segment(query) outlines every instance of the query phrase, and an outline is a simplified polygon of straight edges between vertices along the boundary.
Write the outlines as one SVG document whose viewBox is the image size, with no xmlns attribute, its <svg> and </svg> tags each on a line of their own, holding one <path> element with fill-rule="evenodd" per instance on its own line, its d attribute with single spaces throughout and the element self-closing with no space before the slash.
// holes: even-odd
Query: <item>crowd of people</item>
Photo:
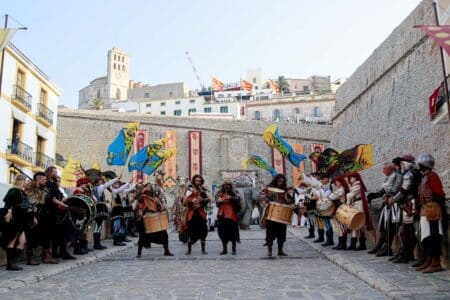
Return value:
<svg viewBox="0 0 450 300">
<path fill-rule="evenodd" d="M 223 248 L 220 255 L 228 254 L 228 244 L 231 244 L 231 254 L 236 255 L 240 236 L 239 231 L 243 207 L 245 203 L 230 179 L 224 179 L 218 192 L 212 198 L 201 175 L 194 175 L 191 180 L 178 180 L 173 203 L 168 204 L 161 184 L 122 182 L 120 176 L 106 181 L 102 176 L 91 181 L 87 176 L 77 180 L 76 187 L 68 196 L 60 186 L 60 180 L 54 167 L 50 167 L 44 172 L 35 173 L 31 182 L 22 173 L 16 176 L 12 187 L 4 198 L 5 205 L 0 214 L 1 237 L 0 243 L 7 253 L 7 270 L 22 270 L 17 264 L 17 259 L 26 248 L 26 264 L 39 265 L 35 255 L 37 246 L 42 248 L 42 264 L 56 264 L 61 259 L 76 259 L 75 255 L 82 255 L 89 252 L 87 235 L 92 231 L 93 249 L 102 250 L 106 248 L 100 241 L 103 226 L 108 223 L 114 246 L 122 246 L 131 241 L 126 236 L 138 237 L 137 259 L 141 257 L 143 248 L 150 248 L 152 243 L 163 245 L 164 256 L 171 256 L 167 231 L 169 226 L 163 222 L 172 218 L 180 239 L 187 246 L 186 255 L 191 255 L 194 243 L 200 241 L 201 253 L 206 254 L 206 239 L 208 234 L 207 209 L 214 205 L 217 209 L 216 221 L 218 232 Z M 377 256 L 391 256 L 392 263 L 407 263 L 415 260 L 416 271 L 427 273 L 441 271 L 441 243 L 445 238 L 446 218 L 445 195 L 440 178 L 433 170 L 434 160 L 431 155 L 421 155 L 417 161 L 412 155 L 403 155 L 384 165 L 383 172 L 386 177 L 379 190 L 368 193 L 361 175 L 356 172 L 333 178 L 317 173 L 302 176 L 299 187 L 288 187 L 286 177 L 281 174 L 274 176 L 271 182 L 261 190 L 254 203 L 261 227 L 266 229 L 265 245 L 268 250 L 268 256 L 272 256 L 272 248 L 276 239 L 278 248 L 277 256 L 288 256 L 283 248 L 286 238 L 287 227 L 291 220 L 284 220 L 270 217 L 268 208 L 277 204 L 281 211 L 294 211 L 295 226 L 302 220 L 306 221 L 309 233 L 305 238 L 311 239 L 325 247 L 332 246 L 336 250 L 366 250 L 366 231 L 376 230 L 378 237 L 375 247 L 368 252 Z M 345 207 L 364 215 L 364 224 L 354 227 L 344 219 L 339 217 L 339 209 Z M 383 198 L 383 203 L 378 224 L 372 224 L 371 203 Z M 397 253 L 393 256 L 392 245 L 396 236 L 399 240 Z M 105 191 L 110 191 L 111 201 L 106 200 Z M 334 231 L 338 231 L 338 244 L 334 240 Z M 69 247 L 73 247 L 73 254 L 68 252 Z M 414 255 L 416 247 L 420 256 Z M 90 213 L 89 205 L 95 207 Z"/>
</svg>

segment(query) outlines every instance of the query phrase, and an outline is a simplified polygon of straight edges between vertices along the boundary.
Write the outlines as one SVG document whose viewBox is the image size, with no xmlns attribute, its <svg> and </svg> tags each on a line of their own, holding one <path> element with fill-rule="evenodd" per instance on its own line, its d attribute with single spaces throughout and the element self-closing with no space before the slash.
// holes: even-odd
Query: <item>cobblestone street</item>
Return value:
<svg viewBox="0 0 450 300">
<path fill-rule="evenodd" d="M 65 272 L 45 280 L 1 295 L 1 299 L 125 299 L 246 299 L 275 299 L 279 298 L 290 299 L 298 298 L 321 299 L 385 299 L 384 295 L 332 263 L 311 247 L 289 234 L 285 249 L 290 257 L 266 259 L 266 248 L 262 246 L 264 239 L 264 232 L 254 227 L 249 231 L 241 231 L 242 244 L 238 244 L 238 256 L 227 255 L 219 256 L 221 245 L 215 232 L 209 234 L 207 246 L 208 255 L 200 255 L 200 244 L 194 245 L 192 257 L 185 256 L 185 247 L 177 240 L 175 235 L 171 235 L 171 249 L 175 256 L 169 258 L 163 257 L 161 247 L 156 245 L 150 249 L 144 249 L 142 259 L 135 259 L 136 247 L 105 258 L 98 262 Z"/>
</svg>

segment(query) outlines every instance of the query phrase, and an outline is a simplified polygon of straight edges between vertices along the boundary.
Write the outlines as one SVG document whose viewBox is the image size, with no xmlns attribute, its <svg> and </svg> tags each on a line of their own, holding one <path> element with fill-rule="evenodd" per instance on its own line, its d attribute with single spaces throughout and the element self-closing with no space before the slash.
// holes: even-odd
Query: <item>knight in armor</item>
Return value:
<svg viewBox="0 0 450 300">
<path fill-rule="evenodd" d="M 105 183 L 104 179 L 100 177 L 94 181 L 94 186 L 92 192 L 96 200 L 96 206 L 97 214 L 95 220 L 95 225 L 93 231 L 93 236 L 94 244 L 93 248 L 97 250 L 103 250 L 108 247 L 102 245 L 100 240 L 101 236 L 101 232 L 103 223 L 107 220 L 109 216 L 108 209 L 105 203 L 106 203 L 105 195 L 104 191 L 112 186 L 112 185 L 120 180 L 120 176 L 119 176 Z"/>
<path fill-rule="evenodd" d="M 127 245 L 123 242 L 131 242 L 131 240 L 127 239 L 125 234 L 126 230 L 126 225 L 124 215 L 124 208 L 121 194 L 127 189 L 131 187 L 131 182 L 127 183 L 123 183 L 119 181 L 114 183 L 111 187 L 111 192 L 114 204 L 114 207 L 112 208 L 111 215 L 113 244 L 115 246 L 123 246 Z"/>
<path fill-rule="evenodd" d="M 400 220 L 401 218 L 401 225 L 399 231 L 399 235 L 401 243 L 401 246 L 396 256 L 391 261 L 394 263 L 407 263 L 412 260 L 414 260 L 414 248 L 417 243 L 414 226 L 414 215 L 413 210 L 416 211 L 415 207 L 418 203 L 418 191 L 421 180 L 421 175 L 414 162 L 415 158 L 411 155 L 403 155 L 401 159 L 403 174 L 403 181 L 400 189 L 394 196 L 389 198 L 389 204 L 392 205 L 397 204 L 401 211 Z"/>
<path fill-rule="evenodd" d="M 168 235 L 167 230 L 157 231 L 159 232 L 147 233 L 145 232 L 144 215 L 147 213 L 159 213 L 167 210 L 164 202 L 155 195 L 150 183 L 146 183 L 140 195 L 137 196 L 137 215 L 138 219 L 137 222 L 137 226 L 139 233 L 138 247 L 137 258 L 140 258 L 142 254 L 142 250 L 144 247 L 149 248 L 151 243 L 162 244 L 164 249 L 164 256 L 174 256 L 169 250 L 168 241 Z"/>
<path fill-rule="evenodd" d="M 348 180 L 350 185 L 349 192 L 346 196 L 347 204 L 351 205 L 360 212 L 364 212 L 365 218 L 366 223 L 364 227 L 358 230 L 352 230 L 352 236 L 350 241 L 350 245 L 346 250 L 366 250 L 366 245 L 365 230 L 373 230 L 372 226 L 371 217 L 369 209 L 368 202 L 366 196 L 366 188 L 364 183 L 361 178 L 360 174 L 355 172 L 348 175 Z M 357 246 L 358 239 L 360 244 Z"/>
<path fill-rule="evenodd" d="M 236 190 L 233 189 L 232 180 L 225 180 L 221 188 L 216 195 L 217 201 L 216 203 L 218 208 L 217 218 L 218 226 L 218 234 L 222 242 L 223 249 L 220 255 L 224 255 L 227 254 L 227 245 L 230 241 L 232 245 L 232 254 L 236 256 L 236 243 L 239 239 L 239 220 L 238 216 L 241 206 L 241 198 Z"/>
<path fill-rule="evenodd" d="M 346 194 L 350 191 L 347 183 L 345 178 L 334 178 L 331 185 L 332 187 L 332 191 L 328 198 L 333 201 L 336 209 L 342 204 L 346 203 Z M 331 249 L 338 250 L 347 250 L 347 235 L 348 229 L 345 225 L 340 223 L 336 220 L 339 225 L 339 233 L 338 244 Z"/>
<path fill-rule="evenodd" d="M 377 257 L 386 256 L 392 256 L 392 248 L 391 248 L 393 240 L 397 232 L 397 223 L 393 223 L 398 219 L 398 212 L 395 218 L 396 211 L 387 201 L 388 198 L 394 196 L 399 190 L 401 186 L 403 177 L 401 173 L 395 171 L 394 163 L 386 163 L 383 168 L 383 172 L 386 176 L 381 188 L 377 192 L 369 193 L 367 197 L 370 204 L 373 199 L 383 198 L 383 203 L 379 220 L 378 227 L 379 237 L 375 247 L 368 251 L 369 254 L 376 254 Z"/>
<path fill-rule="evenodd" d="M 189 187 L 184 198 L 184 204 L 187 208 L 186 216 L 187 232 L 189 237 L 188 244 L 188 249 L 185 255 L 190 255 L 192 250 L 192 246 L 197 240 L 201 240 L 201 248 L 202 254 L 206 255 L 206 239 L 208 231 L 207 224 L 207 217 L 205 209 L 211 201 L 204 187 L 204 180 L 201 175 L 194 175 L 191 181 L 193 185 Z"/>
<path fill-rule="evenodd" d="M 266 188 L 261 191 L 260 197 L 262 201 L 267 203 L 270 202 L 276 202 L 280 204 L 291 204 L 291 200 L 287 196 L 287 190 L 286 179 L 283 174 L 277 174 L 273 179 Z M 277 239 L 278 249 L 278 256 L 288 256 L 283 250 L 283 246 L 286 240 L 287 225 L 282 223 L 269 220 L 264 220 L 266 228 L 266 241 L 268 249 L 268 256 L 271 257 L 272 253 L 273 242 Z M 280 192 L 272 192 L 269 188 L 275 188 L 280 190 Z"/>
<path fill-rule="evenodd" d="M 419 168 L 423 175 L 422 182 L 420 188 L 419 203 L 421 204 L 420 209 L 420 235 L 422 250 L 422 254 L 424 258 L 417 267 L 416 270 L 425 273 L 431 273 L 438 272 L 443 270 L 440 260 L 442 253 L 441 242 L 446 236 L 445 231 L 447 227 L 446 198 L 441 179 L 433 170 L 435 162 L 434 157 L 428 154 L 424 154 L 419 157 L 418 162 Z"/>
</svg>

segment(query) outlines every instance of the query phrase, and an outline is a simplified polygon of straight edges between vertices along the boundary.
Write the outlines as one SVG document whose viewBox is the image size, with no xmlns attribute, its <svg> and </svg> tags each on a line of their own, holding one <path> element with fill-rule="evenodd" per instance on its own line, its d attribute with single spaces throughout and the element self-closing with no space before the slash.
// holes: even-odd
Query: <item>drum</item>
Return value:
<svg viewBox="0 0 450 300">
<path fill-rule="evenodd" d="M 95 201 L 91 198 L 85 195 L 79 194 L 77 195 L 73 195 L 67 198 L 65 202 L 69 207 L 76 207 L 80 209 L 81 209 L 82 213 L 86 219 L 86 220 L 85 224 L 89 224 L 93 221 L 96 216 L 96 208 Z"/>
<path fill-rule="evenodd" d="M 336 212 L 336 218 L 340 223 L 345 225 L 349 228 L 353 230 L 358 230 L 362 228 L 365 224 L 365 214 L 352 206 L 348 204 L 344 204 L 340 205 Z"/>
<path fill-rule="evenodd" d="M 130 218 L 134 217 L 133 209 L 132 206 L 125 206 L 123 210 L 124 217 L 126 218 Z"/>
<path fill-rule="evenodd" d="M 281 204 L 274 202 L 270 202 L 266 210 L 267 210 L 267 219 L 276 222 L 286 224 L 291 224 L 291 220 L 293 211 L 292 207 L 289 205 Z"/>
<path fill-rule="evenodd" d="M 332 200 L 318 200 L 316 204 L 316 208 L 319 214 L 319 216 L 330 216 L 333 214 L 335 206 Z"/>
<path fill-rule="evenodd" d="M 96 221 L 100 221 L 107 220 L 109 217 L 109 213 L 107 205 L 103 202 L 98 202 L 95 204 L 96 208 Z"/>
<path fill-rule="evenodd" d="M 166 211 L 158 213 L 150 213 L 146 214 L 143 216 L 145 232 L 146 234 L 162 231 L 167 230 L 169 226 L 169 222 L 168 215 Z"/>
</svg>

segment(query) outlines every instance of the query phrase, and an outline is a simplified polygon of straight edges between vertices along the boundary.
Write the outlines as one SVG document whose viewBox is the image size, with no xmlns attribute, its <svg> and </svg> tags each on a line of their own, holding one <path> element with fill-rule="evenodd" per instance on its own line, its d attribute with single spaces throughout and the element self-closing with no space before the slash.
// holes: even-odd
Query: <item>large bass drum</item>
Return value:
<svg viewBox="0 0 450 300">
<path fill-rule="evenodd" d="M 358 230 L 362 228 L 365 224 L 365 214 L 352 206 L 348 204 L 344 204 L 340 205 L 336 212 L 336 219 L 342 224 L 353 230 Z"/>
<path fill-rule="evenodd" d="M 78 194 L 80 195 L 73 195 L 67 198 L 65 202 L 69 207 L 73 207 L 78 208 L 80 212 L 80 216 L 84 217 L 86 221 L 83 223 L 86 225 L 90 224 L 95 218 L 96 216 L 96 210 L 95 201 L 91 198 L 85 195 Z"/>
<path fill-rule="evenodd" d="M 292 206 L 291 205 L 287 205 L 274 202 L 270 202 L 267 209 L 267 220 L 284 224 L 291 224 L 291 220 L 293 212 Z"/>
</svg>

